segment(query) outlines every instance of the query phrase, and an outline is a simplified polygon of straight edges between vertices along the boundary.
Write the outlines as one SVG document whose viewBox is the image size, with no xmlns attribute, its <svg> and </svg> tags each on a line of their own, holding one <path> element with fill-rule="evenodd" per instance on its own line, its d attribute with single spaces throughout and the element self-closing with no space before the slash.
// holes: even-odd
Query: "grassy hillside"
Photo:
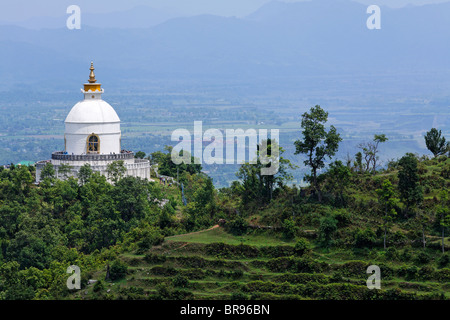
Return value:
<svg viewBox="0 0 450 320">
<path fill-rule="evenodd" d="M 242 237 L 232 237 L 219 228 L 195 235 L 188 235 L 166 240 L 162 245 L 154 247 L 144 255 L 122 254 L 120 258 L 128 267 L 127 275 L 123 279 L 115 281 L 104 281 L 105 271 L 92 273 L 92 277 L 102 282 L 102 288 L 98 290 L 98 283 L 89 285 L 75 294 L 74 298 L 90 299 L 272 299 L 450 299 L 450 269 L 444 268 L 434 259 L 429 260 L 422 254 L 409 249 L 384 251 L 376 249 L 368 251 L 334 250 L 326 251 L 316 248 L 309 252 L 302 254 L 295 249 L 294 243 L 283 243 L 280 239 L 278 246 L 274 240 L 267 246 L 261 234 L 248 234 L 244 239 L 248 244 L 228 244 L 241 242 Z M 382 290 L 368 290 L 366 283 L 368 277 L 366 273 L 367 267 L 372 264 L 380 265 L 382 272 Z"/>
<path fill-rule="evenodd" d="M 319 177 L 323 198 L 321 202 L 315 196 L 313 187 L 300 188 L 282 183 L 268 193 L 255 178 L 251 184 L 237 181 L 230 187 L 217 190 L 208 176 L 191 167 L 167 167 L 169 174 L 178 171 L 183 190 L 176 184 L 171 185 L 124 176 L 113 185 L 96 172 L 80 182 L 75 176 L 63 181 L 48 175 L 39 186 L 34 185 L 34 167 L 18 166 L 0 170 L 0 299 L 10 300 L 25 299 L 327 299 L 450 299 L 450 263 L 449 212 L 450 160 L 445 156 L 432 159 L 407 156 L 417 165 L 414 173 L 421 192 L 420 202 L 409 204 L 401 193 L 400 182 L 406 166 L 400 161 L 391 161 L 387 168 L 374 173 L 362 172 L 356 166 L 337 164 Z M 366 285 L 367 268 L 373 264 L 381 269 L 381 290 L 369 290 Z M 69 289 L 66 285 L 68 276 L 67 267 L 77 265 L 81 271 L 81 290 Z M 390 216 L 379 190 L 389 193 Z M 250 174 L 257 172 L 250 167 L 243 167 Z M 328 174 L 337 168 L 342 173 Z M 337 176 L 346 172 L 345 179 Z"/>
<path fill-rule="evenodd" d="M 270 203 L 246 215 L 246 232 L 236 235 L 227 227 L 217 225 L 201 230 L 166 237 L 163 243 L 143 252 L 130 251 L 119 253 L 119 259 L 128 271 L 120 279 L 105 281 L 106 269 L 90 272 L 89 277 L 100 281 L 88 285 L 71 297 L 78 299 L 390 299 L 450 299 L 450 255 L 441 253 L 441 238 L 436 225 L 436 216 L 430 215 L 426 232 L 427 246 L 423 249 L 419 233 L 414 226 L 414 217 L 405 217 L 400 213 L 395 220 L 388 235 L 388 248 L 383 248 L 380 227 L 383 222 L 378 210 L 376 191 L 386 178 L 398 184 L 398 168 L 396 163 L 391 163 L 389 168 L 374 175 L 367 174 L 355 175 L 346 195 L 347 203 L 344 207 L 316 203 L 307 196 L 302 197 L 290 190 L 281 193 Z M 424 208 L 433 208 L 441 189 L 449 184 L 450 159 L 443 157 L 439 159 L 423 159 L 419 161 L 420 182 L 424 189 Z M 333 237 L 333 245 L 325 247 L 319 242 L 321 218 L 330 214 L 337 219 L 338 229 Z M 381 290 L 368 290 L 366 282 L 369 276 L 366 272 L 369 265 L 378 265 L 381 271 Z M 287 217 L 295 222 L 294 236 L 288 239 L 284 222 Z M 234 202 L 230 199 L 220 203 L 225 209 Z M 450 250 L 450 239 L 447 235 L 445 239 L 445 250 Z M 403 206 L 400 202 L 399 213 Z"/>
</svg>

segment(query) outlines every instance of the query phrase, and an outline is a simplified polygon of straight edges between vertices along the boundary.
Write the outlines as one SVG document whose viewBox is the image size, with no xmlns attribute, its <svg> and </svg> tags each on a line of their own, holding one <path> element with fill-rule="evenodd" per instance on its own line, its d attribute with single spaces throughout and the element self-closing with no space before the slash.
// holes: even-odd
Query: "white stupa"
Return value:
<svg viewBox="0 0 450 320">
<path fill-rule="evenodd" d="M 58 168 L 62 163 L 71 166 L 71 171 L 69 175 L 76 176 L 81 166 L 87 163 L 91 165 L 92 170 L 98 171 L 102 174 L 106 175 L 106 166 L 114 161 L 122 160 L 127 169 L 126 175 L 150 179 L 150 165 L 149 160 L 135 159 L 133 152 L 121 149 L 121 140 L 120 119 L 112 106 L 102 99 L 103 90 L 95 78 L 93 63 L 91 63 L 89 80 L 84 85 L 84 89 L 81 90 L 84 95 L 84 99 L 73 106 L 65 121 L 64 151 L 53 152 L 51 160 L 40 161 L 36 163 L 36 182 L 40 182 L 41 172 L 46 163 L 51 162 L 55 169 L 58 178 L 62 178 L 62 175 L 58 174 Z"/>
</svg>

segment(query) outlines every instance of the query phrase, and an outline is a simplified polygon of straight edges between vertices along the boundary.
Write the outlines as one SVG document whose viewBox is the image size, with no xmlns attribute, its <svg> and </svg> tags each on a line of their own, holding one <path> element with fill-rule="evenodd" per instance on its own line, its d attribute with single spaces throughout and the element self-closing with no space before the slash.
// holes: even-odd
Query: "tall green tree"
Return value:
<svg viewBox="0 0 450 320">
<path fill-rule="evenodd" d="M 272 200 L 274 191 L 277 187 L 279 188 L 283 187 L 286 183 L 292 179 L 292 175 L 289 173 L 289 169 L 293 169 L 294 167 L 289 160 L 282 157 L 284 151 L 274 139 L 267 139 L 257 146 L 257 154 L 254 163 L 245 163 L 241 165 L 236 175 L 240 180 L 242 184 L 242 197 L 243 203 L 249 203 L 266 204 Z M 274 174 L 265 174 L 264 168 L 265 169 L 275 166 L 277 169 Z M 261 160 L 261 156 L 271 160 L 271 163 L 264 163 Z M 275 152 L 272 152 L 278 148 L 278 157 L 275 156 Z"/>
<path fill-rule="evenodd" d="M 327 248 L 330 247 L 333 242 L 333 236 L 336 232 L 337 230 L 337 226 L 338 222 L 334 216 L 330 214 L 327 214 L 327 215 L 321 218 L 320 223 L 319 230 L 319 234 L 318 238 L 320 245 Z"/>
<path fill-rule="evenodd" d="M 416 224 L 420 230 L 422 234 L 422 239 L 423 247 L 425 250 L 426 246 L 426 240 L 425 231 L 426 227 L 429 223 L 430 222 L 430 218 L 428 214 L 423 210 L 419 208 L 417 208 L 416 211 L 415 220 Z"/>
<path fill-rule="evenodd" d="M 87 163 L 82 166 L 81 167 L 78 173 L 78 179 L 79 179 L 81 184 L 84 185 L 91 177 L 93 173 L 93 171 L 90 165 L 90 164 Z"/>
<path fill-rule="evenodd" d="M 125 175 L 127 169 L 126 168 L 123 160 L 118 160 L 120 161 L 114 161 L 111 163 L 107 165 L 107 171 L 108 179 L 115 184 Z"/>
<path fill-rule="evenodd" d="M 133 218 L 142 219 L 149 213 L 149 208 L 150 204 L 148 200 L 149 198 L 149 193 L 146 180 L 139 178 L 128 176 L 117 181 L 112 190 L 111 194 L 115 209 L 120 213 L 122 219 L 126 222 Z M 157 217 L 153 217 L 156 222 Z"/>
<path fill-rule="evenodd" d="M 418 160 L 412 153 L 408 153 L 400 159 L 399 162 L 400 169 L 398 173 L 399 182 L 398 183 L 398 187 L 400 194 L 400 199 L 405 203 L 406 207 L 405 212 L 405 216 L 407 217 L 410 208 L 415 206 L 423 201 L 423 192 L 422 188 L 419 183 L 418 166 Z"/>
<path fill-rule="evenodd" d="M 183 207 L 184 225 L 188 231 L 196 230 L 209 227 L 212 224 L 213 218 L 217 210 L 216 203 L 216 192 L 211 178 L 203 173 L 190 175 L 188 172 L 184 172 L 180 180 L 181 180 L 184 186 L 185 196 L 187 200 L 187 205 Z"/>
<path fill-rule="evenodd" d="M 363 153 L 360 152 L 356 153 L 355 157 L 355 161 L 354 165 L 356 169 L 358 172 L 362 172 L 363 171 L 362 158 L 362 154 Z"/>
<path fill-rule="evenodd" d="M 30 192 L 31 186 L 34 181 L 33 177 L 28 167 L 26 166 L 20 166 L 12 172 L 12 179 L 15 189 L 16 194 L 19 195 L 26 195 Z"/>
<path fill-rule="evenodd" d="M 191 163 L 181 163 L 177 165 L 172 160 L 172 154 L 173 146 L 165 146 L 164 150 L 168 152 L 165 153 L 160 151 L 155 152 L 151 154 L 151 160 L 152 164 L 158 164 L 158 173 L 162 175 L 173 177 L 181 176 L 185 172 L 192 174 L 200 173 L 202 169 L 201 164 L 196 164 L 195 159 L 188 151 L 184 151 L 191 160 Z M 180 157 L 183 151 L 184 150 L 180 151 Z"/>
<path fill-rule="evenodd" d="M 320 179 L 325 181 L 324 184 L 324 188 L 330 193 L 334 196 L 334 201 L 336 205 L 346 205 L 345 192 L 350 184 L 350 179 L 352 174 L 350 169 L 339 160 L 336 160 L 329 165 L 329 168 L 326 173 L 320 176 Z"/>
<path fill-rule="evenodd" d="M 317 194 L 319 202 L 323 201 L 320 186 L 317 177 L 317 171 L 325 166 L 325 160 L 327 156 L 330 159 L 336 154 L 339 144 L 342 139 L 334 126 L 330 126 L 328 132 L 325 128 L 325 124 L 328 119 L 328 112 L 324 111 L 318 104 L 315 107 L 311 108 L 309 113 L 307 112 L 303 113 L 301 123 L 303 139 L 295 141 L 294 144 L 296 148 L 295 154 L 305 154 L 308 159 L 304 161 L 305 165 L 311 167 L 311 177 L 310 179 Z"/>
<path fill-rule="evenodd" d="M 396 212 L 395 208 L 398 204 L 399 200 L 396 196 L 395 192 L 394 187 L 390 181 L 386 179 L 383 183 L 381 189 L 377 189 L 376 191 L 378 195 L 379 203 L 382 208 L 382 212 L 384 213 L 383 219 L 384 237 L 384 249 L 386 249 L 386 240 L 388 231 L 393 224 L 393 220 L 396 216 Z"/>
<path fill-rule="evenodd" d="M 40 180 L 50 179 L 54 179 L 55 177 L 55 170 L 53 164 L 50 162 L 49 162 L 45 164 L 41 172 L 40 178 L 42 179 Z"/>
<path fill-rule="evenodd" d="M 426 145 L 429 151 L 433 153 L 434 157 L 445 154 L 447 152 L 448 144 L 446 143 L 446 139 L 442 135 L 441 130 L 437 130 L 436 128 L 432 128 L 431 130 L 427 132 L 424 138 L 426 143 Z"/>
<path fill-rule="evenodd" d="M 65 163 L 58 165 L 58 175 L 60 175 L 65 179 L 67 179 L 69 175 L 70 174 L 73 167 L 67 164 L 63 164 Z"/>
</svg>

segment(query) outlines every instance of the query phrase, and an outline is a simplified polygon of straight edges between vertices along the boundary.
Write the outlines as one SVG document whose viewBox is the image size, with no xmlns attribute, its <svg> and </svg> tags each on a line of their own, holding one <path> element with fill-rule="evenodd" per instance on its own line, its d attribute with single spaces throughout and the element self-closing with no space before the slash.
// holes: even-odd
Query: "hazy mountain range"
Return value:
<svg viewBox="0 0 450 320">
<path fill-rule="evenodd" d="M 99 72 L 112 81 L 119 79 L 147 80 L 162 77 L 172 79 L 205 79 L 209 78 L 250 79 L 261 77 L 288 77 L 299 76 L 369 74 L 402 77 L 424 74 L 446 77 L 450 74 L 450 3 L 406 7 L 397 9 L 382 7 L 382 30 L 367 30 L 367 5 L 343 0 L 316 0 L 311 2 L 299 2 L 295 3 L 273 2 L 268 3 L 255 12 L 243 18 L 231 18 L 209 15 L 172 18 L 173 12 L 153 12 L 154 16 L 142 6 L 123 13 L 122 17 L 111 14 L 82 16 L 82 30 L 67 30 L 64 20 L 56 23 L 63 27 L 37 30 L 14 26 L 0 25 L 0 82 L 10 88 L 19 83 L 40 83 L 51 80 L 55 87 L 85 77 L 88 64 L 93 59 Z M 135 28 L 122 28 L 131 17 L 135 17 Z M 112 21 L 109 28 L 97 28 L 94 24 L 105 25 L 106 21 Z M 49 28 L 57 24 L 49 20 Z"/>
<path fill-rule="evenodd" d="M 146 28 L 154 26 L 173 18 L 183 16 L 183 14 L 173 9 L 161 9 L 140 5 L 131 9 L 104 13 L 85 13 L 82 9 L 82 24 L 90 27 L 109 28 Z M 0 21 L 0 25 L 15 25 L 31 29 L 60 28 L 66 25 L 66 21 L 69 14 L 57 17 L 47 16 L 38 16 L 26 19 L 18 22 Z"/>
</svg>

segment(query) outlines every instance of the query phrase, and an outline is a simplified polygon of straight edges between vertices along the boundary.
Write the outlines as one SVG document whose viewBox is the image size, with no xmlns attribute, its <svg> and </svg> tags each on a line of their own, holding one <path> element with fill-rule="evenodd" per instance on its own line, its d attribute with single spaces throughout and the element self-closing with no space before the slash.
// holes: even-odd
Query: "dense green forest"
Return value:
<svg viewBox="0 0 450 320">
<path fill-rule="evenodd" d="M 266 141 L 268 154 L 279 147 L 278 173 L 274 175 L 263 175 L 262 170 L 271 164 L 241 164 L 230 187 L 216 189 L 212 180 L 199 165 L 173 164 L 170 157 L 171 147 L 148 155 L 161 174 L 174 177 L 179 183 L 162 183 L 157 177 L 150 181 L 125 176 L 119 171 L 113 172 L 115 183 L 109 183 L 107 178 L 86 168 L 79 176 L 58 180 L 50 167 L 45 172 L 44 181 L 35 186 L 35 166 L 12 166 L 8 169 L 0 168 L 0 299 L 310 299 L 450 299 L 450 200 L 448 192 L 450 181 L 449 145 L 438 129 L 432 128 L 424 138 L 433 157 L 408 153 L 380 168 L 377 162 L 387 135 L 374 133 L 373 139 L 360 145 L 360 152 L 344 160 L 335 158 L 342 138 L 333 126 L 327 126 L 328 113 L 316 105 L 301 116 L 301 134 L 294 143 L 296 156 L 305 156 L 304 166 L 311 172 L 306 178 L 309 187 L 300 187 L 290 183 L 292 170 L 298 170 L 283 154 L 284 150 L 274 141 Z M 382 290 L 369 290 L 366 286 L 368 265 L 381 266 Z M 74 264 L 81 269 L 81 290 L 68 289 L 66 282 L 69 276 L 66 269 Z M 261 144 L 257 155 L 264 151 Z"/>
</svg>

